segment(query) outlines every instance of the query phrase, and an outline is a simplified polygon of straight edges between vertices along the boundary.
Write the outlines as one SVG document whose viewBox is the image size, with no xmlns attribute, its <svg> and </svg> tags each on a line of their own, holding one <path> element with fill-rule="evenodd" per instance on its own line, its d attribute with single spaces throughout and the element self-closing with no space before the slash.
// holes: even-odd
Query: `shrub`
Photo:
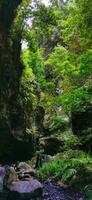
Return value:
<svg viewBox="0 0 92 200">
<path fill-rule="evenodd" d="M 50 129 L 51 131 L 55 130 L 60 129 L 63 131 L 67 129 L 68 127 L 69 129 L 69 122 L 66 118 L 65 120 L 62 116 L 52 116 L 51 121 Z"/>
</svg>

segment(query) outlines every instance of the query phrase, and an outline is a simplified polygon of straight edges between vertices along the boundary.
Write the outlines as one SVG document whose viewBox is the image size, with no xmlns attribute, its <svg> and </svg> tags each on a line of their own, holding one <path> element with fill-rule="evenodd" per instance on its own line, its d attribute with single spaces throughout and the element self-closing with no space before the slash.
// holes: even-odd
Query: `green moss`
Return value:
<svg viewBox="0 0 92 200">
<path fill-rule="evenodd" d="M 63 132 L 62 130 L 57 131 L 56 134 L 57 138 L 61 141 L 62 141 L 64 145 L 63 144 L 63 149 L 61 150 L 65 151 L 67 150 L 70 151 L 72 149 L 76 149 L 80 147 L 81 145 L 80 139 L 75 135 L 73 133 L 71 130 L 72 129 L 69 129 Z M 55 136 L 55 133 L 54 134 Z"/>
<path fill-rule="evenodd" d="M 69 120 L 64 118 L 61 116 L 53 115 L 51 118 L 51 123 L 50 127 L 49 127 L 51 131 L 60 130 L 64 131 L 65 130 L 69 128 Z"/>
</svg>

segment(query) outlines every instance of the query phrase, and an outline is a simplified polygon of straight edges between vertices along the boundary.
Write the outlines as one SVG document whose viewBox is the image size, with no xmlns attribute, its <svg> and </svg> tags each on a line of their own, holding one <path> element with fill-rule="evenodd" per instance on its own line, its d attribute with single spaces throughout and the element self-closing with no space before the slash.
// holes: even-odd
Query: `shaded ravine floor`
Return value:
<svg viewBox="0 0 92 200">
<path fill-rule="evenodd" d="M 54 182 L 49 181 L 45 181 L 43 184 L 43 200 L 88 200 L 85 196 L 78 194 L 79 193 L 74 194 L 70 192 L 69 192 L 65 189 L 61 187 L 57 184 Z"/>
</svg>

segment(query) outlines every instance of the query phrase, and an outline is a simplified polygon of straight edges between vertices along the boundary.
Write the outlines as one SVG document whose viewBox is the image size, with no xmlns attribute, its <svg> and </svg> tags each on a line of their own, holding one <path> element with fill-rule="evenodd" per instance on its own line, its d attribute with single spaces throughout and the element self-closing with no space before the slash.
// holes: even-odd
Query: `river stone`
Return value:
<svg viewBox="0 0 92 200">
<path fill-rule="evenodd" d="M 9 189 L 10 191 L 10 196 L 9 194 L 10 199 L 16 200 L 15 199 L 19 198 L 24 200 L 25 199 L 35 198 L 39 197 L 38 198 L 42 196 L 42 186 L 40 182 L 36 180 L 32 179 L 28 181 L 24 181 L 12 182 L 12 183 Z"/>
<path fill-rule="evenodd" d="M 0 192 L 4 191 L 3 190 L 3 183 L 5 175 L 6 172 L 4 167 L 0 167 Z"/>
<path fill-rule="evenodd" d="M 15 167 L 8 167 L 6 171 L 6 173 L 4 179 L 4 184 L 3 182 L 4 186 L 8 189 L 9 188 L 12 182 L 20 180 L 18 178 L 18 176 L 14 168 Z"/>
<path fill-rule="evenodd" d="M 17 166 L 18 169 L 29 169 L 30 168 L 30 164 L 29 166 L 26 162 L 19 162 Z"/>
<path fill-rule="evenodd" d="M 31 166 L 24 162 L 20 162 L 17 166 L 17 170 L 16 168 L 18 174 L 24 173 L 25 174 L 29 174 L 33 176 L 35 171 Z"/>
</svg>

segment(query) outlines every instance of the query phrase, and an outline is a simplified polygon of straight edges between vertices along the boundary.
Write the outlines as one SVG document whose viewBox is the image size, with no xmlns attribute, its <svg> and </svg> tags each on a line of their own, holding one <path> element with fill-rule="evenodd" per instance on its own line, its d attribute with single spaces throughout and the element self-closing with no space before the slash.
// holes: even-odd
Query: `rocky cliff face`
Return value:
<svg viewBox="0 0 92 200">
<path fill-rule="evenodd" d="M 30 136 L 26 137 L 25 134 L 25 120 L 24 113 L 18 100 L 19 86 L 19 82 L 22 72 L 23 67 L 22 66 L 20 61 L 21 41 L 21 31 L 20 33 L 15 31 L 14 36 L 12 36 L 12 32 L 14 24 L 14 20 L 16 16 L 17 9 L 22 0 L 1 0 L 0 3 L 0 160 L 3 161 L 10 160 L 12 161 L 16 159 L 16 160 L 23 159 L 27 159 L 27 157 L 32 155 L 31 154 L 33 149 L 32 142 L 32 137 Z M 21 135 L 21 139 L 20 140 L 19 135 Z"/>
</svg>

